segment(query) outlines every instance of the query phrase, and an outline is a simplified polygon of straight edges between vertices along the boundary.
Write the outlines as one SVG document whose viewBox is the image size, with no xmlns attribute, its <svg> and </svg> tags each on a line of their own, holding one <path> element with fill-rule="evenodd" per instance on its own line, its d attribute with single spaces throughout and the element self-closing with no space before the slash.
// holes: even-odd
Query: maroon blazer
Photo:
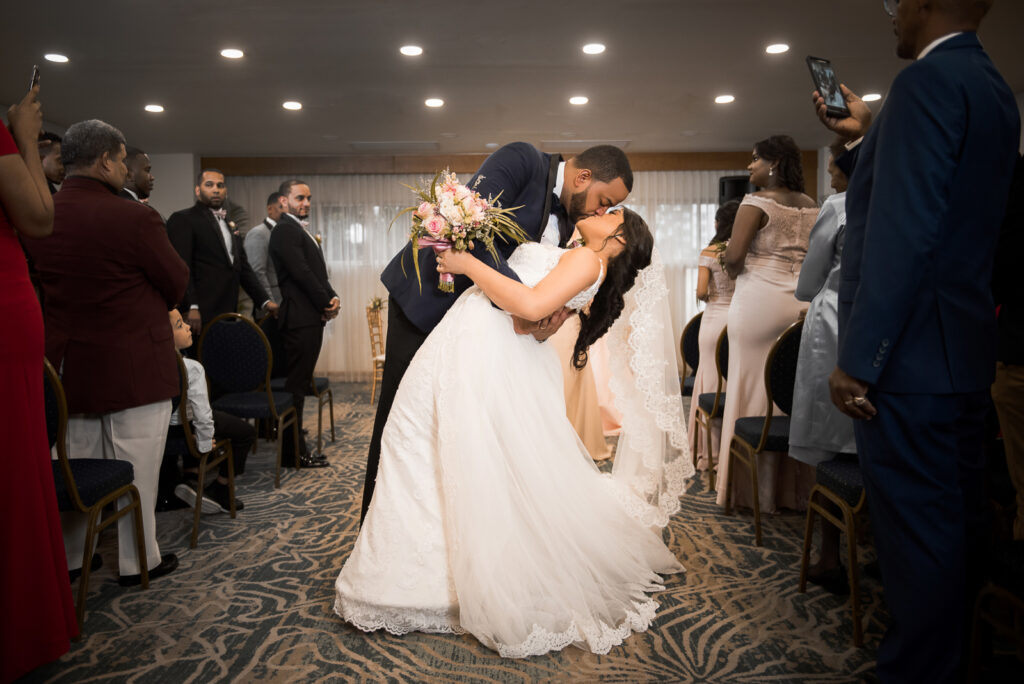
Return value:
<svg viewBox="0 0 1024 684">
<path fill-rule="evenodd" d="M 68 177 L 54 198 L 55 211 L 53 235 L 42 239 L 24 240 L 39 272 L 45 296 L 46 357 L 61 370 L 70 413 L 105 413 L 145 405 L 175 396 L 179 392 L 177 365 L 168 312 L 180 302 L 188 282 L 188 268 L 170 243 L 160 215 L 151 207 L 119 197 L 110 186 L 96 179 L 78 176 Z"/>
</svg>

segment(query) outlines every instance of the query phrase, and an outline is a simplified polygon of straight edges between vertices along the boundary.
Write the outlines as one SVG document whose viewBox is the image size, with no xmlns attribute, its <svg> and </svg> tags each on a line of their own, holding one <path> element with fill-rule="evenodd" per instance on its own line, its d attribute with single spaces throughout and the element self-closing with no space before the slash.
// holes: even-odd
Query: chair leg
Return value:
<svg viewBox="0 0 1024 684">
<path fill-rule="evenodd" d="M 859 648 L 863 646 L 863 629 L 860 616 L 860 603 L 858 574 L 857 541 L 857 527 L 855 518 L 851 508 L 843 502 L 842 509 L 846 529 L 849 572 L 849 581 L 851 592 L 850 598 L 852 612 L 854 645 Z"/>
<path fill-rule="evenodd" d="M 732 510 L 733 480 L 735 469 L 735 463 L 736 461 L 734 452 L 735 444 L 733 440 L 729 446 L 727 460 L 727 467 L 725 501 L 725 515 L 732 515 Z"/>
<path fill-rule="evenodd" d="M 205 482 L 208 454 L 204 454 L 200 459 L 197 476 L 197 488 L 193 514 L 193 524 L 190 542 L 190 548 L 196 548 L 197 544 L 203 494 L 205 490 Z"/>
<path fill-rule="evenodd" d="M 235 477 L 233 461 L 233 448 L 229 442 L 226 446 L 226 458 L 228 473 L 228 485 L 230 508 L 230 517 L 235 520 L 236 516 L 235 487 Z"/>
<path fill-rule="evenodd" d="M 755 535 L 755 546 L 762 546 L 762 539 L 761 516 L 759 501 L 758 468 L 758 454 L 755 452 L 751 454 L 749 466 L 751 477 L 753 504 L 753 511 Z"/>
<path fill-rule="evenodd" d="M 698 461 L 698 448 L 701 425 L 701 417 L 700 412 L 698 409 L 695 413 L 694 429 L 692 437 L 692 446 L 691 453 L 693 466 L 696 468 Z"/>
<path fill-rule="evenodd" d="M 799 586 L 799 592 L 803 594 L 806 590 L 808 565 L 813 534 L 816 509 L 814 503 L 815 487 L 809 495 L 804 538 L 801 558 L 801 562 Z M 822 524 L 823 526 L 827 523 L 823 518 Z"/>
<path fill-rule="evenodd" d="M 132 486 L 131 493 L 135 533 L 141 580 L 141 588 L 145 590 L 149 588 L 149 572 L 141 510 L 141 497 L 137 490 Z"/>
<path fill-rule="evenodd" d="M 712 419 L 709 414 L 705 427 L 704 425 L 707 450 L 707 465 L 709 492 L 716 492 L 715 479 L 716 470 L 715 465 L 716 461 L 713 453 L 712 440 Z"/>
<path fill-rule="evenodd" d="M 81 567 L 81 574 L 79 579 L 78 604 L 76 608 L 76 614 L 80 633 L 84 625 L 86 600 L 91 569 L 91 560 L 95 549 L 97 530 L 97 519 L 102 513 L 102 508 L 94 507 L 89 511 L 87 523 L 85 543 L 83 555 L 83 563 Z"/>
<path fill-rule="evenodd" d="M 329 387 L 326 392 L 328 399 L 330 421 L 331 437 L 332 443 L 336 441 L 335 428 L 335 423 L 333 407 L 333 392 Z"/>
<path fill-rule="evenodd" d="M 376 386 L 377 384 L 377 377 L 376 364 L 374 367 L 372 380 L 371 391 L 371 404 L 374 404 Z"/>
<path fill-rule="evenodd" d="M 280 482 L 282 463 L 283 437 L 284 434 L 281 426 L 282 422 L 282 417 L 279 416 L 277 422 L 278 435 L 277 444 L 276 466 L 275 473 L 275 488 L 280 488 Z M 297 449 L 294 455 L 297 468 L 299 461 L 299 454 Z"/>
<path fill-rule="evenodd" d="M 317 396 L 318 404 L 318 413 L 317 436 L 317 451 L 322 453 L 322 416 L 323 402 L 320 396 Z"/>
</svg>

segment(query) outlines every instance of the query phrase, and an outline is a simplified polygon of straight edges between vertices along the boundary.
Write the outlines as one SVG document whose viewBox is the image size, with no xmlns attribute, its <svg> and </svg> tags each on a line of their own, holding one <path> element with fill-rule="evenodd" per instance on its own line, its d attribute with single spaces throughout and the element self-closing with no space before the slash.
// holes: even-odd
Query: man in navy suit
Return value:
<svg viewBox="0 0 1024 684">
<path fill-rule="evenodd" d="M 500 148 L 487 158 L 468 185 L 475 188 L 483 198 L 500 196 L 499 203 L 505 207 L 518 207 L 514 218 L 531 240 L 565 246 L 572 234 L 575 223 L 585 217 L 600 214 L 625 200 L 632 187 L 632 171 L 625 153 L 610 144 L 590 148 L 564 162 L 560 155 L 548 155 L 525 142 L 515 142 Z M 463 275 L 456 276 L 454 294 L 439 290 L 431 274 L 436 273 L 435 256 L 430 249 L 414 254 L 408 242 L 383 271 L 381 279 L 389 291 L 388 322 L 384 368 L 378 406 L 368 456 L 361 515 L 365 517 L 372 497 L 379 459 L 381 438 L 394 397 L 405 371 L 419 347 L 462 292 L 473 283 Z M 517 245 L 496 239 L 495 246 L 500 256 L 497 264 L 481 245 L 477 245 L 475 255 L 509 277 L 519 280 L 505 262 Z M 533 334 L 540 340 L 555 332 L 568 315 L 562 311 L 550 320 L 536 323 L 516 321 L 516 332 Z M 414 275 L 412 259 L 418 259 L 423 280 L 421 288 Z"/>
<path fill-rule="evenodd" d="M 976 31 L 992 0 L 891 0 L 885 4 L 894 21 L 899 57 L 916 60 L 896 77 L 877 121 L 869 129 L 870 111 L 849 89 L 842 89 L 853 116 L 844 120 L 828 117 L 819 93 L 814 93 L 818 115 L 828 127 L 852 139 L 863 134 L 863 141 L 839 162 L 853 165 L 847 197 L 847 237 L 843 255 L 839 295 L 840 335 L 838 363 L 830 379 L 833 402 L 852 418 L 891 621 L 876 658 L 881 681 L 947 682 L 962 679 L 966 621 L 985 560 L 984 423 L 995 366 L 996 326 L 991 287 L 994 249 L 1006 203 L 1019 140 L 1019 118 L 1013 94 L 979 44 Z"/>
</svg>

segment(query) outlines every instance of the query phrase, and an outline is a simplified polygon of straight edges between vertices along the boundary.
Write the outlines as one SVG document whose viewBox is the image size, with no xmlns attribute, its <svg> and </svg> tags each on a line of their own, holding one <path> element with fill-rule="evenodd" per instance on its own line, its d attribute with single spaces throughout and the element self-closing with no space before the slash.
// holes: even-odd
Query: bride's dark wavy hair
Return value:
<svg viewBox="0 0 1024 684">
<path fill-rule="evenodd" d="M 638 272 L 650 264 L 653 245 L 653 238 L 647 225 L 639 215 L 628 209 L 623 209 L 623 223 L 613 235 L 608 237 L 606 241 L 621 236 L 625 243 L 622 252 L 608 262 L 606 276 L 591 304 L 589 315 L 580 311 L 581 328 L 575 344 L 573 355 L 573 367 L 583 369 L 587 363 L 589 346 L 601 337 L 619 316 L 624 308 L 624 294 L 633 286 Z"/>
</svg>

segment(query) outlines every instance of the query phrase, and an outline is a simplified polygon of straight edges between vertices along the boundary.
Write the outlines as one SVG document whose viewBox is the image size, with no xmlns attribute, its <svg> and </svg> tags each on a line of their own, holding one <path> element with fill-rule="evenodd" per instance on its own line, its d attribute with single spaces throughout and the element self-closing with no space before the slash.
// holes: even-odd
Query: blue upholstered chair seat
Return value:
<svg viewBox="0 0 1024 684">
<path fill-rule="evenodd" d="M 682 396 L 692 396 L 695 380 L 695 376 L 687 376 L 683 381 Z"/>
<path fill-rule="evenodd" d="M 724 410 L 725 400 L 726 396 L 724 392 L 721 396 L 717 410 L 713 412 L 716 393 L 705 393 L 698 396 L 698 407 L 713 418 L 722 417 Z"/>
<path fill-rule="evenodd" d="M 330 381 L 325 377 L 314 377 L 313 380 L 318 393 L 322 393 L 329 389 Z M 286 380 L 286 378 L 271 378 L 271 390 L 275 392 L 284 391 Z"/>
<path fill-rule="evenodd" d="M 244 392 L 240 393 L 225 394 L 213 401 L 211 405 L 215 409 L 224 411 L 236 416 L 247 418 L 270 418 L 272 414 L 265 392 Z M 292 407 L 292 396 L 285 392 L 273 391 L 272 396 L 279 415 Z"/>
<path fill-rule="evenodd" d="M 864 487 L 862 474 L 857 460 L 839 458 L 817 464 L 816 471 L 816 482 L 839 496 L 852 507 L 856 507 L 860 500 Z"/>
<path fill-rule="evenodd" d="M 90 507 L 109 493 L 134 482 L 134 472 L 132 464 L 127 461 L 111 459 L 69 459 L 73 478 L 84 505 Z M 52 470 L 57 492 L 58 509 L 62 511 L 73 511 L 77 510 L 72 502 L 68 492 L 59 460 L 52 460 Z"/>
<path fill-rule="evenodd" d="M 772 419 L 764 450 L 769 451 L 787 451 L 790 426 L 790 420 L 788 416 L 776 416 Z M 744 417 L 736 420 L 735 434 L 753 447 L 757 447 L 760 441 L 766 417 Z"/>
</svg>

